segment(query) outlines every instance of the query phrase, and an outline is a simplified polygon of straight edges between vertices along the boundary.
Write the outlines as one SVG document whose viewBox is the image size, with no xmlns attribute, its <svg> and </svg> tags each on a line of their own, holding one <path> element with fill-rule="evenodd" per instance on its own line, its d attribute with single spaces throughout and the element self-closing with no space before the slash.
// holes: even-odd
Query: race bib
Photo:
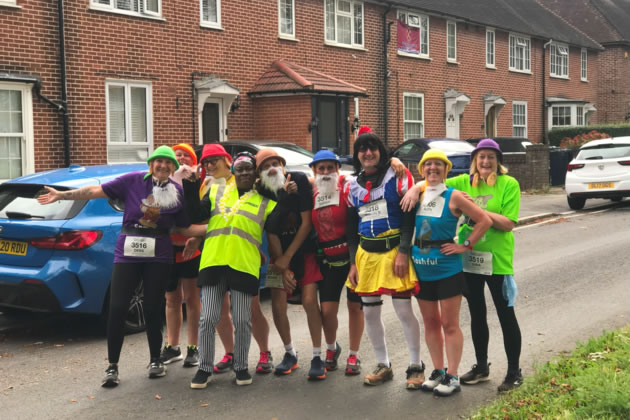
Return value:
<svg viewBox="0 0 630 420">
<path fill-rule="evenodd" d="M 441 217 L 445 203 L 445 199 L 443 196 L 439 196 L 434 199 L 428 202 L 423 203 L 421 202 L 418 208 L 417 215 L 421 216 L 434 217 Z"/>
<path fill-rule="evenodd" d="M 315 202 L 314 209 L 317 209 L 329 206 L 335 206 L 339 205 L 340 196 L 339 191 L 329 193 L 325 194 L 319 193 L 315 198 Z"/>
<path fill-rule="evenodd" d="M 124 246 L 124 256 L 129 257 L 155 257 L 155 245 L 156 239 L 151 237 L 126 236 Z"/>
<path fill-rule="evenodd" d="M 492 262 L 492 253 L 488 252 L 468 251 L 462 255 L 463 261 L 463 271 L 465 272 L 484 275 L 492 275 L 493 271 Z"/>
<path fill-rule="evenodd" d="M 365 222 L 379 219 L 383 219 L 388 217 L 388 213 L 387 204 L 385 200 L 381 199 L 359 207 L 358 213 L 360 217 L 362 222 Z"/>
</svg>

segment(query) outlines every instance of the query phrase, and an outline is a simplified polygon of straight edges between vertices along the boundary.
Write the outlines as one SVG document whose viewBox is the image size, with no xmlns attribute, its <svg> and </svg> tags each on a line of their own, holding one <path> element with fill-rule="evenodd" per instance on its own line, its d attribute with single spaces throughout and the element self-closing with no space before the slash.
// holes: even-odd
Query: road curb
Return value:
<svg viewBox="0 0 630 420">
<path fill-rule="evenodd" d="M 599 210 L 610 208 L 614 207 L 619 205 L 619 203 L 607 203 L 585 209 L 577 211 L 570 210 L 568 211 L 559 213 L 555 212 L 550 212 L 529 216 L 524 217 L 518 220 L 516 226 L 526 225 L 540 219 L 545 219 L 555 217 L 560 217 L 565 216 L 579 212 L 585 212 L 583 213 Z"/>
</svg>

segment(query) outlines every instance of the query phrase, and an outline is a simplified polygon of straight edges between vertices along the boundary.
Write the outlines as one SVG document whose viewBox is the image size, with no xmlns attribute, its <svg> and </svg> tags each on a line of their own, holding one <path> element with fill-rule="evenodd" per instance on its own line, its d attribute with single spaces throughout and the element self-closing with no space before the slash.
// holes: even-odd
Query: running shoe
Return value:
<svg viewBox="0 0 630 420">
<path fill-rule="evenodd" d="M 167 344 L 164 347 L 161 353 L 160 358 L 161 362 L 166 365 L 183 359 L 182 353 L 179 347 L 175 348 Z"/>
<path fill-rule="evenodd" d="M 434 369 L 431 374 L 428 380 L 425 380 L 421 387 L 422 390 L 425 391 L 430 392 L 442 382 L 446 374 L 445 370 Z"/>
<path fill-rule="evenodd" d="M 198 366 L 199 364 L 199 355 L 197 346 L 191 345 L 189 345 L 187 349 L 187 355 L 185 359 L 184 360 L 183 366 L 186 367 L 191 367 Z"/>
<path fill-rule="evenodd" d="M 267 374 L 273 372 L 273 359 L 270 351 L 265 352 L 260 352 L 260 357 L 256 367 L 256 373 L 261 374 Z"/>
<path fill-rule="evenodd" d="M 148 366 L 149 373 L 148 374 L 149 378 L 153 378 L 151 379 L 162 377 L 166 375 L 166 367 L 162 361 L 158 358 L 152 358 Z"/>
<path fill-rule="evenodd" d="M 471 385 L 490 380 L 489 375 L 489 370 L 490 362 L 485 367 L 485 368 L 476 364 L 473 365 L 470 371 L 460 376 L 460 380 L 461 384 Z"/>
<path fill-rule="evenodd" d="M 523 381 L 523 377 L 520 369 L 516 372 L 508 372 L 502 384 L 498 388 L 498 392 L 502 393 L 507 392 L 521 385 Z"/>
<path fill-rule="evenodd" d="M 308 380 L 321 380 L 326 378 L 326 366 L 319 356 L 317 356 L 312 359 L 310 369 L 308 375 Z"/>
<path fill-rule="evenodd" d="M 406 372 L 407 381 L 406 384 L 406 388 L 411 390 L 415 390 L 420 389 L 425 379 L 424 370 L 425 372 L 425 366 L 423 362 L 421 362 L 421 365 L 414 364 L 409 366 Z"/>
<path fill-rule="evenodd" d="M 327 371 L 332 371 L 337 370 L 338 366 L 338 359 L 340 355 L 341 351 L 341 347 L 337 342 L 336 345 L 336 349 L 334 350 L 327 350 L 326 353 L 326 367 Z"/>
<path fill-rule="evenodd" d="M 456 377 L 449 374 L 445 374 L 443 379 L 441 383 L 436 386 L 433 390 L 433 394 L 439 396 L 449 396 L 457 392 L 461 392 L 460 382 L 459 378 Z"/>
<path fill-rule="evenodd" d="M 358 359 L 357 355 L 352 355 L 347 358 L 347 364 L 345 370 L 345 375 L 350 376 L 354 376 L 360 374 L 361 370 L 361 364 L 360 359 Z"/>
<path fill-rule="evenodd" d="M 207 372 L 200 369 L 198 369 L 196 373 L 191 382 L 190 387 L 193 389 L 205 389 L 210 378 L 212 374 L 212 373 Z"/>
<path fill-rule="evenodd" d="M 225 373 L 233 369 L 233 353 L 226 353 L 221 360 L 221 361 L 214 366 L 214 373 Z"/>
<path fill-rule="evenodd" d="M 288 352 L 285 352 L 282 362 L 276 366 L 275 371 L 275 375 L 285 375 L 290 374 L 294 370 L 298 368 L 298 361 L 297 354 L 294 356 Z"/>
<path fill-rule="evenodd" d="M 102 387 L 109 388 L 115 387 L 120 383 L 119 379 L 118 368 L 116 364 L 110 364 L 106 370 L 106 375 L 102 382 Z"/>
<path fill-rule="evenodd" d="M 247 369 L 245 369 L 241 370 L 235 371 L 236 377 L 236 384 L 240 386 L 250 385 L 252 382 L 252 378 Z"/>
<path fill-rule="evenodd" d="M 375 369 L 372 373 L 364 377 L 364 384 L 369 385 L 379 385 L 383 383 L 388 380 L 393 380 L 393 372 L 391 366 L 391 362 L 389 367 L 383 363 L 379 363 Z"/>
</svg>

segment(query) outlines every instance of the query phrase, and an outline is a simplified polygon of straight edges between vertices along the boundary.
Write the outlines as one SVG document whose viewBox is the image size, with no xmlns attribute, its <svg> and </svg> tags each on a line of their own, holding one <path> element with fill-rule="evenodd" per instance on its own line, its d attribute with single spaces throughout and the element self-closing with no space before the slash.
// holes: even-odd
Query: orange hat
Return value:
<svg viewBox="0 0 630 420">
<path fill-rule="evenodd" d="M 264 162 L 272 158 L 276 158 L 281 162 L 283 166 L 286 166 L 286 160 L 281 156 L 273 149 L 269 148 L 265 148 L 259 150 L 256 155 L 256 167 L 257 173 L 259 173 Z"/>
<path fill-rule="evenodd" d="M 178 144 L 174 146 L 172 146 L 173 151 L 182 150 L 186 152 L 191 158 L 193 162 L 193 165 L 197 165 L 197 158 L 196 154 L 194 150 L 190 145 L 182 143 L 183 144 Z"/>
</svg>

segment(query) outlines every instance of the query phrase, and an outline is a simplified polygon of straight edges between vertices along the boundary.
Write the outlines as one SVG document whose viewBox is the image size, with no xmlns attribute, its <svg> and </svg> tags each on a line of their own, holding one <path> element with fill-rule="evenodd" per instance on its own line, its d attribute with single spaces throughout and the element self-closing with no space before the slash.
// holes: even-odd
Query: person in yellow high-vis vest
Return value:
<svg viewBox="0 0 630 420">
<path fill-rule="evenodd" d="M 225 294 L 230 290 L 231 300 L 231 312 L 235 329 L 234 369 L 237 385 L 248 385 L 252 383 L 252 378 L 248 371 L 248 355 L 251 339 L 251 299 L 258 294 L 262 237 L 266 221 L 276 206 L 276 202 L 263 197 L 252 188 L 256 179 L 255 166 L 255 158 L 245 151 L 236 155 L 232 168 L 236 183 L 228 184 L 215 184 L 201 203 L 201 209 L 209 218 L 207 232 L 201 226 L 195 235 L 204 235 L 204 243 L 199 270 L 198 283 L 201 288 L 202 306 L 199 333 L 199 368 L 190 385 L 192 389 L 204 389 L 213 371 L 215 351 L 215 332 L 220 316 Z"/>
</svg>

